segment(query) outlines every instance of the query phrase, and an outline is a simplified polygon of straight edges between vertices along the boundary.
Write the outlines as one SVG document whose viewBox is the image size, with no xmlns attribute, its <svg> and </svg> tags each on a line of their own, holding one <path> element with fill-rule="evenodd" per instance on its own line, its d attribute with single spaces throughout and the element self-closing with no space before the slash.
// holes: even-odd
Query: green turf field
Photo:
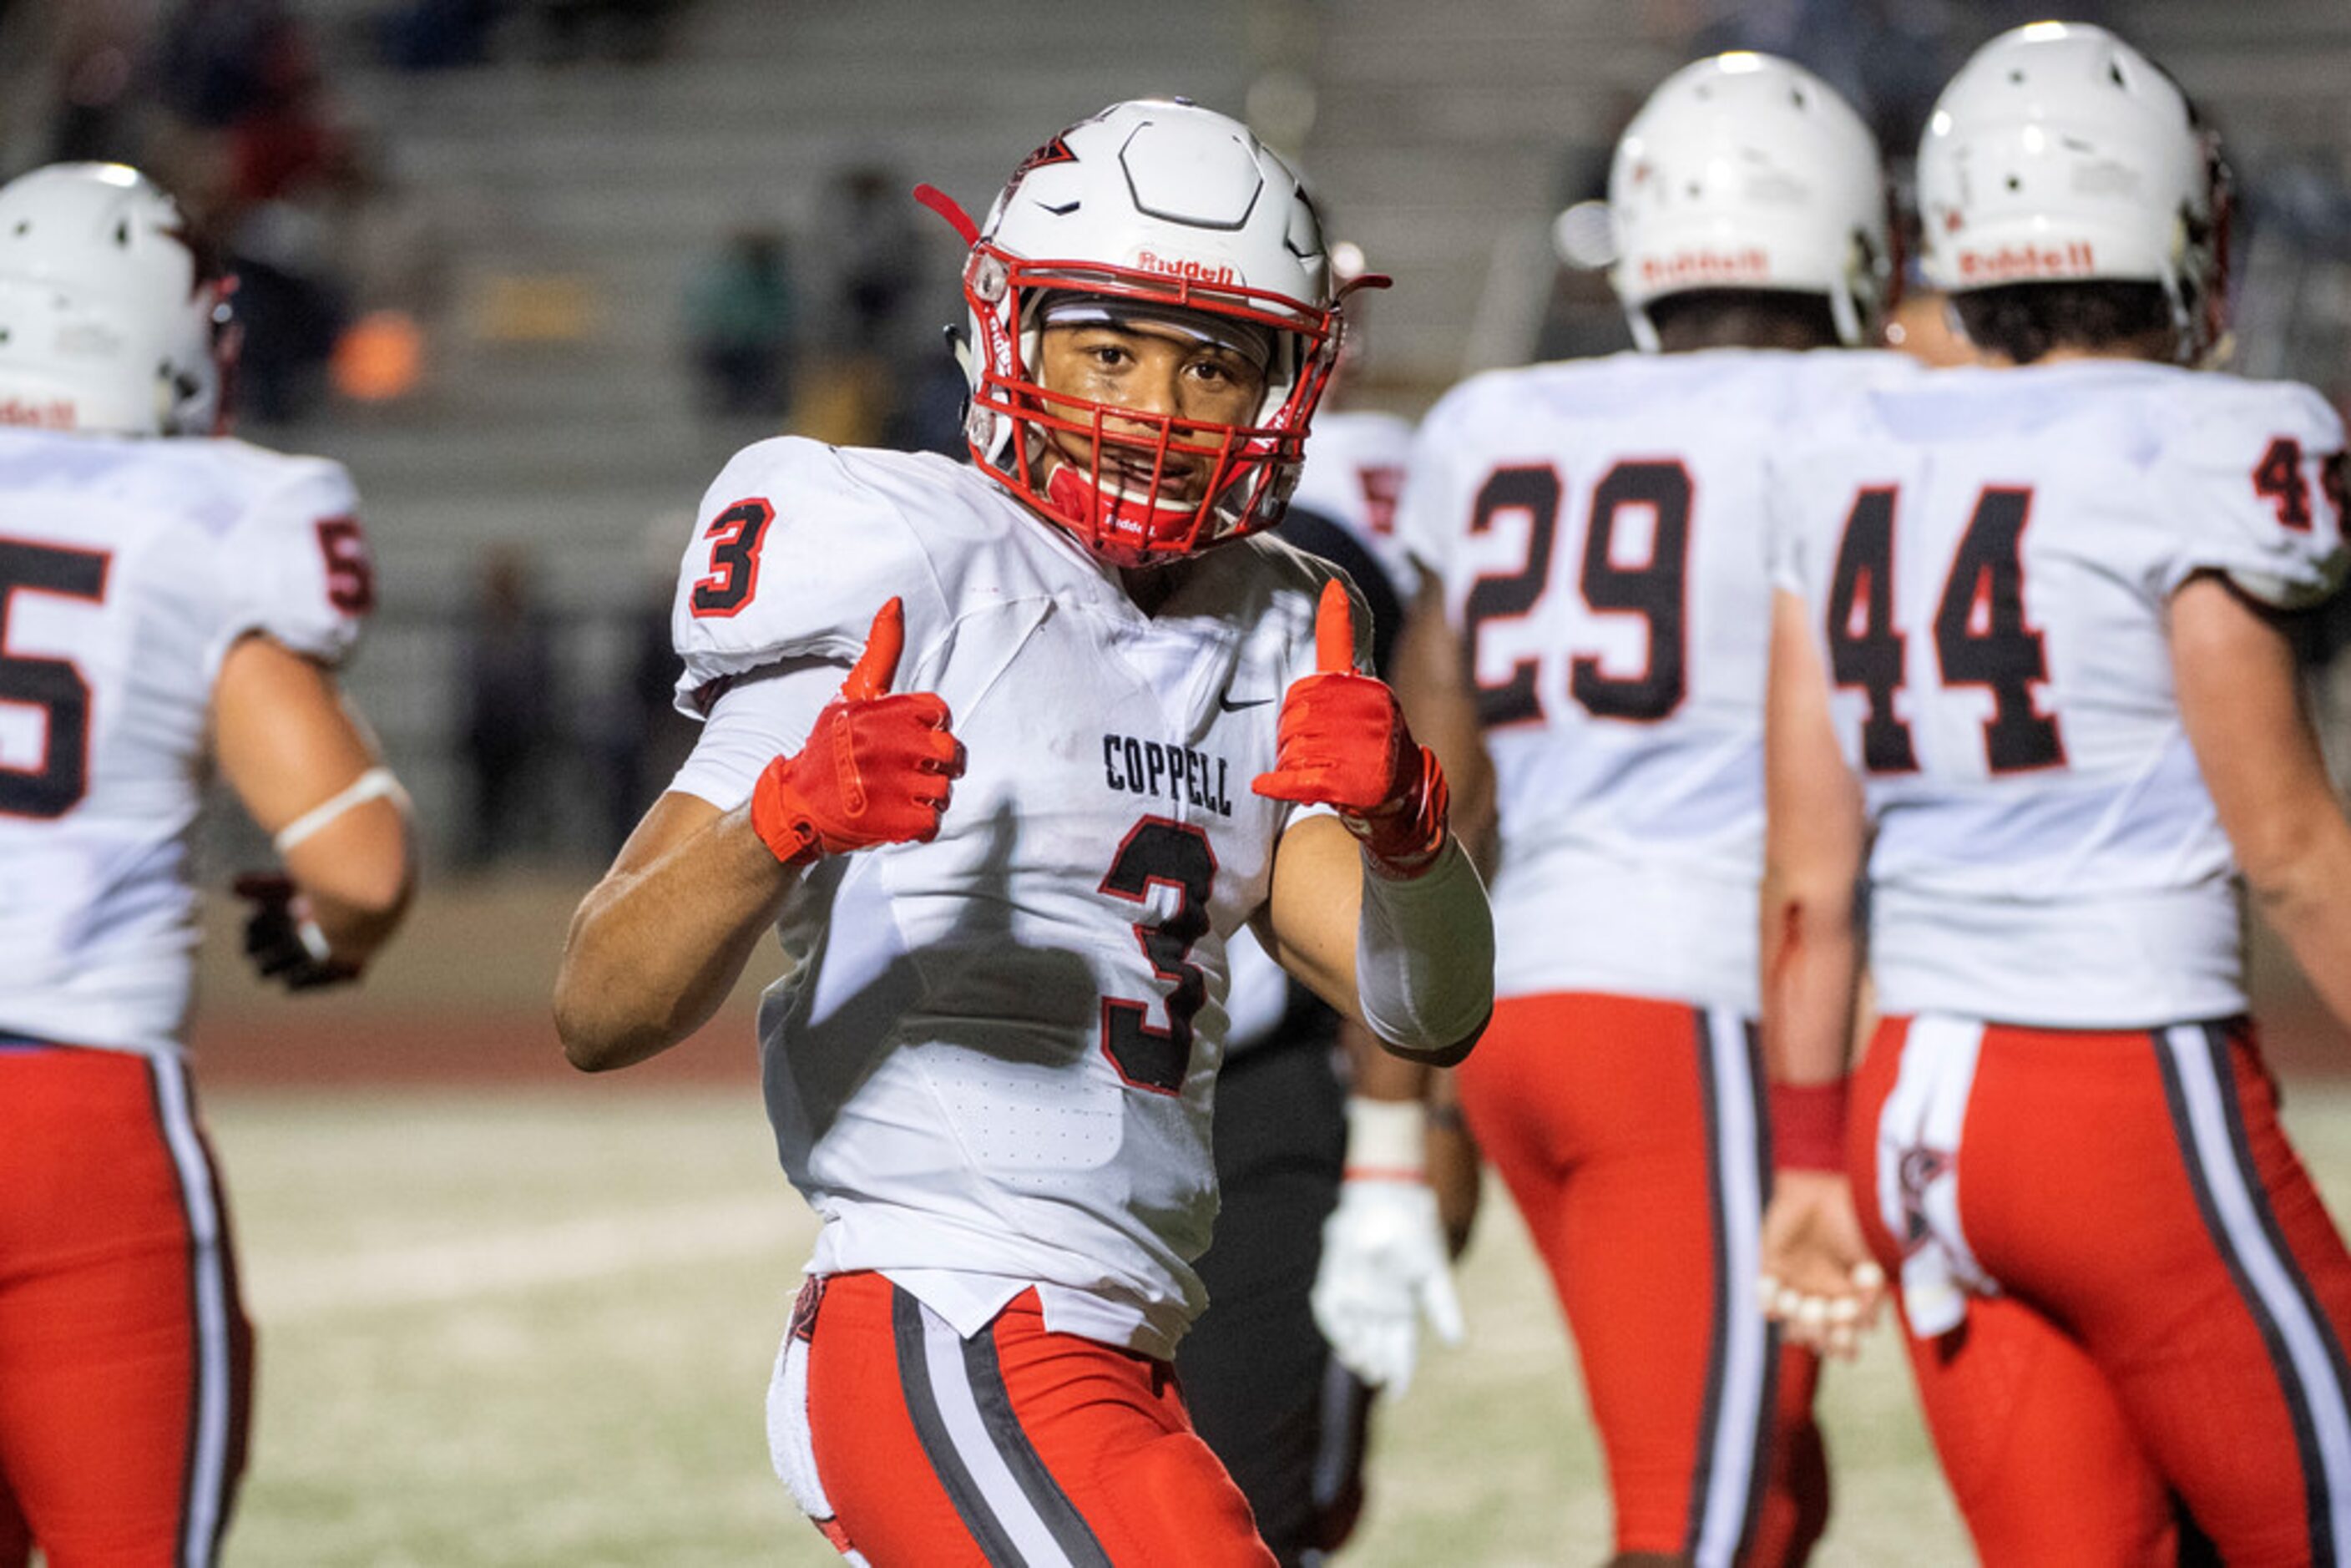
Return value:
<svg viewBox="0 0 2351 1568">
<path fill-rule="evenodd" d="M 750 1069 L 749 985 L 705 1038 L 622 1075 L 584 1079 L 561 1066 L 544 1007 L 576 884 L 429 884 L 407 935 L 361 991 L 288 999 L 262 992 L 238 967 L 234 929 L 215 908 L 205 959 L 197 1071 L 234 1207 L 260 1348 L 254 1457 L 226 1558 L 232 1568 L 683 1568 L 837 1563 L 768 1472 L 763 1426 L 767 1373 L 810 1240 L 811 1218 L 778 1175 Z M 1343 1562 L 1353 1568 L 1596 1563 L 1607 1553 L 1605 1491 L 1563 1330 L 1515 1216 L 1493 1189 L 1460 1278 L 1470 1337 L 1462 1349 L 1430 1351 L 1409 1396 L 1381 1413 L 1367 1521 Z M 1970 1558 L 1915 1415 L 1898 1346 L 1881 1332 L 1857 1364 L 1833 1369 L 1823 1396 L 1837 1493 L 1823 1568 L 1966 1563 Z M 2286 1119 L 2339 1214 L 2351 1214 L 2351 1080 L 2294 1078 Z M 2312 1064 L 2345 1055 L 2334 1036 L 2280 1041 L 2274 1059 Z M 2265 1006 L 2289 1015 L 2302 995 L 2262 959 Z"/>
<path fill-rule="evenodd" d="M 213 1094 L 210 1112 L 243 1238 L 247 1294 L 263 1335 L 256 1451 L 229 1561 L 253 1568 L 820 1564 L 835 1560 L 767 1473 L 761 1408 L 768 1367 L 810 1231 L 810 1218 L 778 1176 L 755 1096 L 747 1086 L 644 1092 L 616 1078 L 544 1089 L 338 1091 L 235 1088 Z M 1408 1397 L 1382 1413 L 1369 1519 L 1347 1561 L 1366 1565 L 1530 1564 L 1598 1561 L 1605 1553 L 1605 1498 L 1563 1336 L 1515 1218 L 1494 1193 L 1461 1278 L 1471 1337 L 1462 1350 L 1432 1353 Z M 1895 1345 L 1882 1333 L 1861 1362 L 1832 1375 L 1824 1407 L 1836 1465 L 1837 1511 L 1820 1563 L 1963 1563 L 1969 1557 L 1917 1423 Z M 2351 1191 L 2351 1088 L 2305 1085 L 2288 1103 L 2296 1134 L 2340 1207 Z"/>
</svg>

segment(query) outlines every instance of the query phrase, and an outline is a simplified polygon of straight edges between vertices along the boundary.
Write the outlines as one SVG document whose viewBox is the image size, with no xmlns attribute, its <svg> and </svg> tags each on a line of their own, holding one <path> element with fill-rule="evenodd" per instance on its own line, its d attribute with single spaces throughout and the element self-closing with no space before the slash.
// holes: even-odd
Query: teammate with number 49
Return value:
<svg viewBox="0 0 2351 1568">
<path fill-rule="evenodd" d="M 2305 716 L 2283 612 L 2325 600 L 2343 572 L 2344 454 L 2337 417 L 2308 389 L 2199 372 L 2220 336 L 2227 212 L 2216 147 L 2177 86 L 2146 57 L 2098 27 L 2050 22 L 2001 35 L 1943 89 L 1917 160 L 1925 267 L 1985 361 L 1818 411 L 1776 476 L 1766 936 L 1766 1038 L 1812 1171 L 1786 1174 L 1765 1226 L 1766 1270 L 1802 1302 L 1797 1332 L 1816 1333 L 1823 1302 L 1873 1307 L 1852 1270 L 1867 1255 L 1895 1276 L 1912 1365 L 1945 1471 L 1985 1563 L 2153 1563 L 2211 1547 L 2230 1564 L 2351 1562 L 2351 1419 L 2343 1349 L 2351 1332 L 2351 1260 L 2278 1124 L 2275 1090 L 2244 1015 L 2242 888 L 2247 886 L 2336 1017 L 2351 1022 L 2351 840 Z M 1853 887 L 1868 873 L 1869 955 L 1883 1018 L 1849 1089 L 1844 1075 L 1855 965 Z"/>
<path fill-rule="evenodd" d="M 760 1009 L 767 1099 L 786 1169 L 824 1221 L 768 1400 L 778 1471 L 841 1551 L 871 1564 L 1270 1563 L 1242 1497 L 1186 1419 L 1168 1358 L 1203 1300 L 1194 1270 L 1216 1207 L 1207 1113 L 1224 1033 L 1225 944 L 1245 921 L 1291 973 L 1399 1050 L 1449 1061 L 1469 1049 L 1491 1008 L 1491 922 L 1476 873 L 1447 831 L 1445 783 L 1380 682 L 1357 673 L 1366 627 L 1336 570 L 1270 538 L 1337 346 L 1337 300 L 1315 212 L 1291 172 L 1238 122 L 1180 100 L 1138 100 L 1071 126 L 1019 165 L 981 227 L 933 192 L 966 238 L 972 464 L 778 439 L 740 453 L 709 490 L 684 566 L 674 624 L 686 667 L 681 699 L 708 720 L 695 755 L 575 918 L 556 998 L 567 1053 L 582 1068 L 621 1067 L 671 1046 L 707 1018 L 771 924 L 792 967 Z"/>
<path fill-rule="evenodd" d="M 349 478 L 339 465 L 219 439 L 229 294 L 168 195 L 127 166 L 80 163 L 37 170 L 0 189 L 0 1568 L 20 1568 L 37 1545 L 49 1563 L 194 1568 L 214 1562 L 244 1464 L 252 1343 L 238 1297 L 224 1197 L 196 1111 L 183 1047 L 196 936 L 189 843 L 213 767 L 278 847 L 286 873 L 246 877 L 248 954 L 266 977 L 298 989 L 353 979 L 403 912 L 412 872 L 403 800 L 332 675 L 372 603 L 372 578 Z"/>
<path fill-rule="evenodd" d="M 1909 373 L 1896 356 L 1847 350 L 1873 341 L 1888 272 L 1886 202 L 1875 144 L 1857 115 L 1823 82 L 1788 61 L 1743 52 L 1692 63 L 1656 89 L 1619 141 L 1609 185 L 1621 246 L 1614 280 L 1643 353 L 1491 372 L 1447 394 L 1422 423 L 1401 508 L 1400 532 L 1437 580 L 1405 630 L 1397 678 L 1405 706 L 1457 779 L 1465 835 L 1494 823 L 1499 1003 L 1489 1040 L 1458 1078 L 1470 1128 L 1525 1216 L 1575 1335 L 1610 1473 L 1619 1562 L 1801 1562 L 1828 1507 L 1823 1457 L 1809 1414 L 1817 1363 L 1808 1352 L 1782 1354 L 1753 1299 L 1757 1236 L 1771 1173 L 1757 1047 L 1754 899 L 1761 864 L 1762 685 L 1769 612 L 1762 505 L 1765 458 L 1816 405 L 1855 382 Z"/>
</svg>

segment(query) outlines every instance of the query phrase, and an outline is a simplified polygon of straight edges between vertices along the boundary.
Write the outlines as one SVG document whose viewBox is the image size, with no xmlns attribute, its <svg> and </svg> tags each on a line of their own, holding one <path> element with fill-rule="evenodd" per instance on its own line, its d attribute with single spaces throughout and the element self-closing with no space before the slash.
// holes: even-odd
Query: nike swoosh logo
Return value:
<svg viewBox="0 0 2351 1568">
<path fill-rule="evenodd" d="M 1236 701 L 1228 695 L 1220 695 L 1218 701 L 1220 711 L 1234 712 L 1268 705 L 1274 700 L 1270 698 Z"/>
</svg>

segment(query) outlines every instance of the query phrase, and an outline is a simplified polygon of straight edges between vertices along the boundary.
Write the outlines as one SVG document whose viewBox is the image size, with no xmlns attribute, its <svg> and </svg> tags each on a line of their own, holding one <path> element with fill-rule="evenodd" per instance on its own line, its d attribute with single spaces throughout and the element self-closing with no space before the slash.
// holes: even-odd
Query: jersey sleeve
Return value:
<svg viewBox="0 0 2351 1568">
<path fill-rule="evenodd" d="M 2197 397 L 2168 402 L 2165 412 L 2172 422 L 2150 471 L 2156 500 L 2176 522 L 2177 535 L 2156 587 L 2166 597 L 2199 571 L 2221 570 L 2244 593 L 2288 611 L 2314 605 L 2334 594 L 2346 570 L 2344 431 L 2338 416 L 2314 391 L 2294 383 L 2241 382 L 2218 376 L 2199 376 Z"/>
<path fill-rule="evenodd" d="M 672 613 L 673 640 L 683 664 L 675 705 L 690 716 L 702 717 L 728 685 L 757 671 L 820 662 L 850 666 L 866 645 L 876 612 L 893 595 L 904 601 L 908 654 L 928 643 L 945 619 L 943 595 L 909 518 L 846 474 L 831 447 L 800 438 L 781 438 L 747 447 L 727 465 L 705 493 L 681 563 Z"/>
<path fill-rule="evenodd" d="M 760 774 L 775 758 L 798 752 L 811 733 L 818 715 L 839 694 L 840 672 L 834 665 L 802 664 L 762 671 L 727 685 L 713 703 L 695 747 L 668 788 L 674 791 L 693 794 L 726 811 L 749 801 Z"/>
<path fill-rule="evenodd" d="M 222 557 L 226 614 L 210 652 L 214 667 L 236 638 L 252 632 L 266 633 L 292 651 L 331 666 L 340 664 L 354 648 L 376 599 L 373 560 L 358 513 L 357 493 L 345 468 L 326 459 L 291 458 L 258 486 L 227 537 Z"/>
</svg>

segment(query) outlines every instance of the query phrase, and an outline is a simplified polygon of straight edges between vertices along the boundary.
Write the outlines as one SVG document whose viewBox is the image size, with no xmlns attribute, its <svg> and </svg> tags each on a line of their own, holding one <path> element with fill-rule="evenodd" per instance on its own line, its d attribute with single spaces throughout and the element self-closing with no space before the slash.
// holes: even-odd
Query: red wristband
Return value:
<svg viewBox="0 0 2351 1568">
<path fill-rule="evenodd" d="M 1845 1168 L 1845 1129 L 1849 1079 L 1841 1077 L 1827 1082 L 1800 1085 L 1774 1082 L 1770 1085 L 1768 1111 L 1774 1166 L 1783 1168 L 1841 1174 Z"/>
</svg>

